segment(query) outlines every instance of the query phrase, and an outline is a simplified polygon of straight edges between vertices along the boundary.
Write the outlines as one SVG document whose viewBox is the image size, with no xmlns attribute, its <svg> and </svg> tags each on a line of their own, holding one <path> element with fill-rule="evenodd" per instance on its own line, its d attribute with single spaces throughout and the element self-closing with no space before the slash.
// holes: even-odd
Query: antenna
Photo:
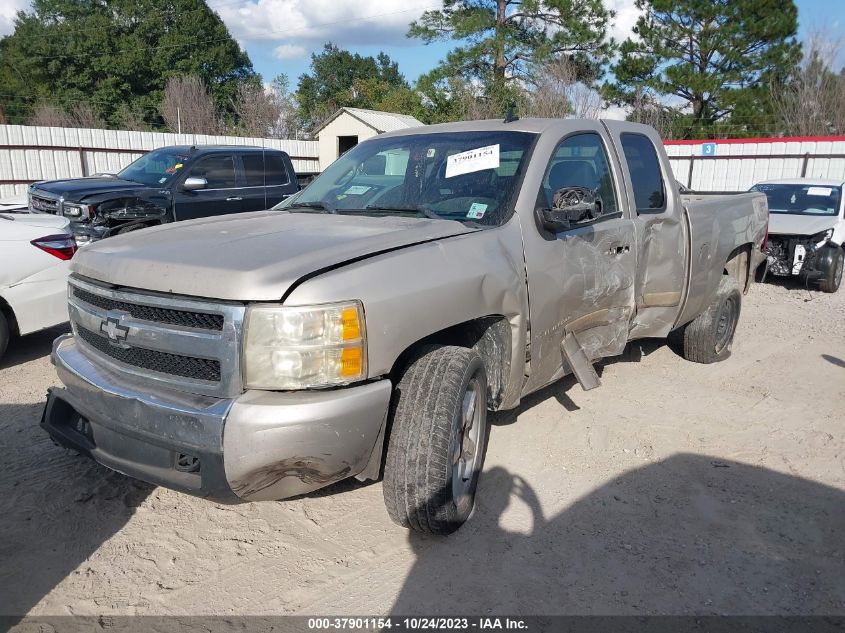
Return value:
<svg viewBox="0 0 845 633">
<path fill-rule="evenodd" d="M 504 123 L 510 123 L 519 120 L 519 116 L 516 114 L 516 110 L 515 105 L 512 101 L 508 106 L 504 120 Z"/>
</svg>

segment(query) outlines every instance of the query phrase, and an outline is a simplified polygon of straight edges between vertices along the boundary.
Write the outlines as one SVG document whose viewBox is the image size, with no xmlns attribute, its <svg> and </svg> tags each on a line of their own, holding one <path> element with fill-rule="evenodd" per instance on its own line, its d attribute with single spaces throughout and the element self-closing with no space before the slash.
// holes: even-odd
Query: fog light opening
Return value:
<svg viewBox="0 0 845 633">
<path fill-rule="evenodd" d="M 178 453 L 176 459 L 175 468 L 177 471 L 189 473 L 198 472 L 200 469 L 201 463 L 199 458 L 194 456 L 183 453 Z"/>
</svg>

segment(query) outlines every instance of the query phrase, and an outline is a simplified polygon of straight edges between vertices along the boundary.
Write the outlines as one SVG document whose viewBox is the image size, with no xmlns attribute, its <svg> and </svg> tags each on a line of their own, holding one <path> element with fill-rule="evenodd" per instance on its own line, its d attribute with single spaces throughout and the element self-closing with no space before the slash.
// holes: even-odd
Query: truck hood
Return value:
<svg viewBox="0 0 845 633">
<path fill-rule="evenodd" d="M 70 202 L 82 202 L 86 197 L 105 193 L 150 190 L 145 185 L 135 182 L 114 177 L 86 177 L 73 179 L 40 182 L 32 185 L 32 191 L 36 193 L 40 191 L 63 197 Z"/>
<path fill-rule="evenodd" d="M 770 213 L 769 220 L 769 233 L 775 235 L 788 235 L 811 236 L 831 228 L 835 227 L 839 220 L 837 216 L 816 216 L 776 213 Z"/>
<path fill-rule="evenodd" d="M 407 246 L 478 231 L 455 221 L 391 217 L 378 217 L 263 211 L 174 223 L 114 237 L 81 248 L 72 261 L 72 270 L 80 275 L 112 284 L 140 289 L 224 300 L 247 301 L 279 301 L 296 282 L 305 277 L 343 264 Z M 340 299 L 355 298 L 343 296 L 343 289 L 338 289 Z"/>
</svg>

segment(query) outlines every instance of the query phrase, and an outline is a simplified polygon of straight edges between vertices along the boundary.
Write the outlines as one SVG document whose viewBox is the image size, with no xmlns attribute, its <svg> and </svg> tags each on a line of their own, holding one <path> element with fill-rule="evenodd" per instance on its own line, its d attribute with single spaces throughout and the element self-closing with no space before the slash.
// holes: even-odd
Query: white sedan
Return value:
<svg viewBox="0 0 845 633">
<path fill-rule="evenodd" d="M 13 214 L 0 214 L 0 358 L 4 354 L 11 336 L 27 334 L 68 321 L 67 302 L 67 279 L 69 268 L 69 261 L 77 249 L 66 218 L 49 215 Z"/>
</svg>

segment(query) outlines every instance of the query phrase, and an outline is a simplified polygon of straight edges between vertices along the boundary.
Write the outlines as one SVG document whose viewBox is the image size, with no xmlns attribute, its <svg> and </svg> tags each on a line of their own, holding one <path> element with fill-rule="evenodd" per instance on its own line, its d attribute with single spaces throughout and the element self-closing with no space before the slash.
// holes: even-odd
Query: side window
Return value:
<svg viewBox="0 0 845 633">
<path fill-rule="evenodd" d="M 621 138 L 622 147 L 628 167 L 633 187 L 637 211 L 654 211 L 663 210 L 666 205 L 665 189 L 657 153 L 651 141 L 645 135 L 630 133 L 622 133 Z"/>
<path fill-rule="evenodd" d="M 207 189 L 222 189 L 235 187 L 235 179 L 234 160 L 232 155 L 213 155 L 200 160 L 191 170 L 191 176 L 204 178 L 208 181 Z"/>
<path fill-rule="evenodd" d="M 410 155 L 409 150 L 403 149 L 395 149 L 381 152 L 370 157 L 360 165 L 360 173 L 364 175 L 379 176 L 404 176 Z"/>
<path fill-rule="evenodd" d="M 261 153 L 256 152 L 252 153 L 246 153 L 241 155 L 243 165 L 246 184 L 247 187 L 260 187 L 264 186 L 264 158 Z"/>
<path fill-rule="evenodd" d="M 614 214 L 620 210 L 605 148 L 600 136 L 594 133 L 585 133 L 568 137 L 559 144 L 553 156 L 544 180 L 544 189 L 548 205 L 551 206 L 555 191 L 567 187 L 584 187 L 596 191 L 602 202 L 602 215 Z"/>
<path fill-rule="evenodd" d="M 285 185 L 290 182 L 288 173 L 282 155 L 277 153 L 265 153 L 264 158 L 266 169 L 266 186 L 276 186 Z"/>
</svg>

